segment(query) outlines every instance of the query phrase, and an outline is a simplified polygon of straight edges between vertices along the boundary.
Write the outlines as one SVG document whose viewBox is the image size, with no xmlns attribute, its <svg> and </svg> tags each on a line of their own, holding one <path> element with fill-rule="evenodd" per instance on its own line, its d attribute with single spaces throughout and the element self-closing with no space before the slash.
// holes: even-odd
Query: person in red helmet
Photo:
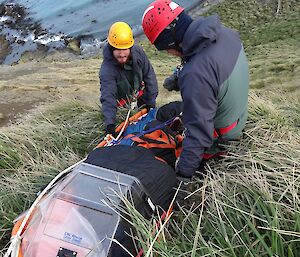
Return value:
<svg viewBox="0 0 300 257">
<path fill-rule="evenodd" d="M 177 73 L 177 83 L 169 84 L 168 90 L 176 89 L 180 90 L 183 102 L 183 124 L 185 128 L 185 137 L 183 145 L 183 150 L 177 163 L 176 170 L 178 177 L 190 179 L 208 158 L 215 156 L 221 151 L 219 143 L 239 138 L 245 126 L 248 114 L 249 69 L 247 59 L 241 41 L 237 32 L 222 26 L 218 15 L 213 15 L 193 20 L 184 10 L 181 6 L 170 0 L 159 0 L 150 4 L 144 13 L 142 21 L 143 30 L 150 41 L 159 50 L 165 50 L 170 54 L 178 56 L 182 58 L 183 67 Z"/>
</svg>

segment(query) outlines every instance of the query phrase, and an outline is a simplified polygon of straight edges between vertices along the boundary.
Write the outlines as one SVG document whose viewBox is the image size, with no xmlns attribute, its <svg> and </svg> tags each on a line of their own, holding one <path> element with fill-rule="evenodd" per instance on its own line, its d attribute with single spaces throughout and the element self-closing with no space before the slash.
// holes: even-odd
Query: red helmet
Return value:
<svg viewBox="0 0 300 257">
<path fill-rule="evenodd" d="M 150 4 L 144 13 L 142 20 L 142 26 L 145 34 L 148 38 L 152 45 L 163 30 L 182 12 L 185 10 L 176 3 L 170 0 L 157 0 Z"/>
</svg>

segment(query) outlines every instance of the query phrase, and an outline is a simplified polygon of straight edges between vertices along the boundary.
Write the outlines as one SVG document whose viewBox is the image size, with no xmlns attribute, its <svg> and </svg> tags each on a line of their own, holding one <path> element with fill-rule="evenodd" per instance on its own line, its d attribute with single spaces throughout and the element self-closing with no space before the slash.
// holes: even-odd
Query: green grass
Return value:
<svg viewBox="0 0 300 257">
<path fill-rule="evenodd" d="M 252 93 L 250 100 L 250 116 L 243 140 L 228 147 L 230 155 L 218 161 L 210 162 L 207 167 L 208 175 L 205 180 L 201 181 L 197 179 L 188 186 L 190 194 L 181 210 L 174 213 L 173 217 L 160 233 L 160 240 L 151 246 L 157 233 L 151 236 L 148 232 L 153 222 L 145 220 L 136 215 L 134 220 L 146 252 L 160 256 L 299 256 L 300 246 L 300 199 L 299 195 L 300 183 L 300 138 L 299 129 L 293 126 L 293 122 L 285 117 L 285 113 L 273 108 L 273 103 Z"/>
<path fill-rule="evenodd" d="M 300 8 L 298 0 L 281 0 L 282 4 L 278 13 L 277 14 L 278 0 L 257 0 L 241 1 L 227 0 L 221 4 L 211 8 L 208 14 L 215 13 L 219 14 L 223 23 L 227 26 L 236 29 L 240 34 L 246 48 L 250 48 L 247 52 L 251 55 L 251 49 L 262 44 L 266 44 L 280 40 L 299 40 L 300 36 L 300 23 L 299 19 L 300 15 Z"/>
<path fill-rule="evenodd" d="M 0 189 L 0 249 L 4 248 L 10 237 L 12 222 L 17 215 L 29 208 L 39 190 L 50 182 L 53 177 L 61 171 L 75 163 L 86 156 L 96 145 L 104 135 L 104 126 L 102 121 L 101 112 L 97 106 L 91 108 L 90 103 L 86 104 L 78 101 L 72 101 L 66 102 L 63 100 L 54 105 L 42 108 L 37 114 L 28 116 L 20 124 L 1 129 L 0 134 Z M 122 111 L 117 117 L 119 121 L 124 119 L 124 114 Z"/>
<path fill-rule="evenodd" d="M 153 226 L 152 221 L 145 220 L 126 202 L 145 253 L 149 256 L 229 256 L 272 256 L 293 257 L 300 256 L 300 201 L 299 197 L 300 177 L 300 108 L 299 65 L 300 61 L 299 32 L 299 17 L 300 13 L 298 1 L 279 1 L 283 4 L 277 14 L 278 1 L 264 0 L 237 1 L 227 0 L 212 8 L 209 12 L 218 12 L 224 24 L 240 31 L 250 64 L 251 80 L 251 91 L 249 101 L 249 118 L 243 139 L 229 146 L 229 155 L 222 160 L 210 162 L 207 167 L 208 175 L 204 181 L 196 180 L 187 187 L 191 194 L 179 211 L 174 212 L 170 221 L 164 224 L 158 235 L 149 233 Z M 17 125 L 0 129 L 0 249 L 4 247 L 9 240 L 12 221 L 18 214 L 27 209 L 35 198 L 35 194 L 59 172 L 84 157 L 95 145 L 103 134 L 103 124 L 98 107 L 91 107 L 89 103 L 69 100 L 65 103 L 59 102 L 32 115 Z M 153 64 L 160 83 L 180 61 L 176 58 L 170 57 L 165 53 L 157 51 L 146 41 L 141 42 Z M 160 104 L 177 97 L 160 89 Z"/>
<path fill-rule="evenodd" d="M 41 111 L 38 115 L 29 118 L 19 125 L 2 129 L 0 133 L 0 189 L 0 239 L 1 249 L 9 237 L 9 231 L 11 228 L 11 221 L 20 213 L 28 208 L 36 196 L 35 194 L 44 186 L 59 172 L 85 156 L 95 145 L 94 139 L 98 140 L 103 132 L 101 128 L 100 111 L 74 102 L 70 102 L 66 104 L 59 103 L 54 107 Z"/>
<path fill-rule="evenodd" d="M 240 31 L 249 60 L 251 76 L 251 92 L 249 102 L 249 118 L 243 139 L 229 148 L 230 154 L 224 159 L 210 163 L 207 167 L 208 175 L 204 181 L 195 180 L 188 188 L 191 194 L 179 211 L 175 212 L 173 217 L 159 234 L 150 235 L 148 232 L 153 223 L 145 220 L 133 213 L 135 226 L 139 231 L 139 237 L 145 251 L 150 256 L 225 256 L 300 256 L 300 200 L 299 196 L 300 180 L 300 115 L 299 58 L 300 54 L 299 39 L 299 22 L 300 14 L 298 1 L 283 1 L 280 10 L 276 15 L 278 1 L 232 1 L 228 0 L 212 8 L 209 13 L 217 12 L 225 24 Z M 156 236 L 161 240 L 155 241 Z"/>
<path fill-rule="evenodd" d="M 288 1 L 283 0 L 279 12 L 276 13 L 279 1 L 275 0 L 261 0 L 239 1 L 227 0 L 209 10 L 209 14 L 215 13 L 219 14 L 221 19 L 224 24 L 239 31 L 250 62 L 251 87 L 257 89 L 266 89 L 283 88 L 292 92 L 297 91 L 299 97 L 300 69 L 299 71 L 300 57 L 300 50 L 299 46 L 300 38 L 300 7 L 299 2 L 294 0 Z"/>
</svg>

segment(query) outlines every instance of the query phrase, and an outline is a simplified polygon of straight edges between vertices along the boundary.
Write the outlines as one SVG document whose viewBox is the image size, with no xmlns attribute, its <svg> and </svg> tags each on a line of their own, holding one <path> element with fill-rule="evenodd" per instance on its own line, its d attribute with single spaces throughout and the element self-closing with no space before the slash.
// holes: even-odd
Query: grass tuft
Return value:
<svg viewBox="0 0 300 257">
<path fill-rule="evenodd" d="M 153 227 L 153 221 L 145 220 L 128 202 L 127 207 L 141 244 L 147 256 L 282 256 L 295 257 L 300 255 L 300 201 L 299 197 L 300 179 L 300 106 L 299 67 L 300 61 L 299 34 L 299 5 L 297 0 L 286 1 L 264 0 L 236 1 L 228 0 L 210 9 L 210 13 L 217 12 L 225 24 L 240 31 L 250 64 L 251 90 L 249 101 L 249 119 L 242 139 L 227 146 L 230 154 L 217 161 L 210 161 L 206 167 L 207 173 L 205 180 L 195 180 L 186 188 L 190 193 L 183 206 L 179 208 L 168 222 L 159 221 L 162 225 L 159 233 L 149 233 Z M 92 106 L 82 92 L 80 101 L 65 100 L 54 104 L 47 108 L 39 108 L 37 113 L 33 114 L 18 124 L 0 130 L 0 248 L 4 248 L 9 239 L 12 221 L 18 214 L 29 207 L 39 189 L 50 181 L 57 173 L 85 156 L 96 144 L 103 135 L 104 126 L 98 107 Z M 172 58 L 162 52 L 158 52 L 147 41 L 140 41 L 153 64 L 160 86 L 165 78 L 179 62 L 177 58 Z M 171 94 L 160 87 L 159 105 L 180 98 L 179 94 Z M 85 73 L 86 79 L 78 84 L 83 87 L 89 81 L 96 82 L 92 74 Z M 99 61 L 92 59 L 91 67 Z M 122 112 L 118 119 L 124 119 Z"/>
</svg>

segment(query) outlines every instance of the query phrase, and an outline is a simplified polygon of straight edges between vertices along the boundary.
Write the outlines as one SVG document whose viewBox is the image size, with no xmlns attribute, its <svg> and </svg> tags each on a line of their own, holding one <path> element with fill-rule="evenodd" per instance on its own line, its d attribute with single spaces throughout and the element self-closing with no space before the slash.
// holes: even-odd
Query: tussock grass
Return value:
<svg viewBox="0 0 300 257">
<path fill-rule="evenodd" d="M 211 8 L 207 14 L 215 13 L 219 14 L 223 23 L 227 26 L 236 29 L 241 34 L 244 44 L 248 50 L 248 53 L 251 54 L 250 48 L 251 49 L 262 44 L 266 44 L 280 40 L 287 40 L 295 39 L 299 40 L 300 35 L 299 18 L 300 14 L 299 11 L 300 7 L 297 0 L 256 0 L 242 1 L 226 0 L 220 4 Z M 280 4 L 279 8 L 278 10 L 278 4 Z"/>
<path fill-rule="evenodd" d="M 228 146 L 229 154 L 220 160 L 209 162 L 206 168 L 207 172 L 206 178 L 201 181 L 197 179 L 184 188 L 189 193 L 179 211 L 175 212 L 173 217 L 158 234 L 149 234 L 149 230 L 154 221 L 148 221 L 133 213 L 136 227 L 139 231 L 140 240 L 148 256 L 211 256 L 298 256 L 300 249 L 300 199 L 299 195 L 300 185 L 300 135 L 288 121 L 281 123 L 276 121 L 285 119 L 279 117 L 285 115 L 273 108 L 272 102 L 265 101 L 252 93 L 250 100 L 250 116 L 243 140 Z"/>
<path fill-rule="evenodd" d="M 278 87 L 283 87 L 287 90 L 294 91 L 299 95 L 300 71 L 299 73 L 300 53 L 299 43 L 300 39 L 300 6 L 298 1 L 293 0 L 289 1 L 281 0 L 259 0 L 241 1 L 227 0 L 218 5 L 211 8 L 207 14 L 218 13 L 222 21 L 227 26 L 236 29 L 240 34 L 250 62 L 251 87 L 259 89 L 268 89 Z"/>
<path fill-rule="evenodd" d="M 103 132 L 99 109 L 95 108 L 75 102 L 66 103 L 57 103 L 56 107 L 45 108 L 35 115 L 29 117 L 20 124 L 12 127 L 4 128 L 0 131 L 0 196 L 0 227 L 1 249 L 8 240 L 11 227 L 11 221 L 20 213 L 28 208 L 36 196 L 35 194 L 53 178 L 57 173 L 76 162 L 87 154 L 93 148 Z"/>
<path fill-rule="evenodd" d="M 148 256 L 299 256 L 300 248 L 300 201 L 299 197 L 300 179 L 300 126 L 299 47 L 299 6 L 296 1 L 228 1 L 212 8 L 209 13 L 217 12 L 225 24 L 240 31 L 250 63 L 252 93 L 249 100 L 249 120 L 242 140 L 228 146 L 229 155 L 217 161 L 210 161 L 206 167 L 207 175 L 204 181 L 196 180 L 182 190 L 190 192 L 179 211 L 175 212 L 168 225 L 164 225 L 162 230 L 155 234 L 149 234 L 153 221 L 146 221 L 132 211 L 133 219 L 142 245 Z"/>
<path fill-rule="evenodd" d="M 149 233 L 153 227 L 153 221 L 144 220 L 138 212 L 127 203 L 131 218 L 146 256 L 292 256 L 299 256 L 300 248 L 300 203 L 299 199 L 300 175 L 300 138 L 299 37 L 299 4 L 295 1 L 226 0 L 209 11 L 219 13 L 224 23 L 239 30 L 249 59 L 251 74 L 251 91 L 249 103 L 249 120 L 242 140 L 228 146 L 229 155 L 217 161 L 210 161 L 206 167 L 207 175 L 203 181 L 196 179 L 184 189 L 190 193 L 182 206 L 172 216 L 170 222 L 159 221 L 163 224 L 158 234 Z M 79 92 L 81 101 L 75 100 L 70 89 L 64 103 L 60 102 L 49 108 L 45 108 L 16 125 L 0 129 L 0 248 L 3 248 L 9 239 L 12 221 L 19 213 L 28 208 L 35 197 L 35 193 L 60 171 L 84 157 L 95 145 L 103 133 L 103 125 L 98 108 L 92 104 L 89 95 L 97 90 L 91 91 L 91 87 L 95 82 L 96 69 L 85 75 L 82 81 L 76 79 L 76 70 L 85 71 L 84 67 L 76 67 L 76 62 L 69 61 L 74 65 L 68 71 L 81 86 L 89 81 L 91 85 Z M 152 62 L 158 76 L 159 86 L 179 62 L 177 58 L 171 58 L 165 53 L 158 52 L 147 42 L 141 42 Z M 173 94 L 161 89 L 159 99 L 160 104 L 180 98 L 179 94 Z M 98 60 L 92 59 L 90 66 L 98 65 Z M 38 81 L 44 80 L 40 74 L 34 74 Z M 84 60 L 84 66 L 89 67 L 89 61 Z M 22 77 L 30 84 L 30 77 Z M 67 85 L 72 82 L 66 77 Z M 56 67 L 60 60 L 54 60 Z"/>
<path fill-rule="evenodd" d="M 5 249 L 5 245 L 9 240 L 13 221 L 17 215 L 29 208 L 31 204 L 36 197 L 36 193 L 51 181 L 53 177 L 61 171 L 75 163 L 86 156 L 97 144 L 104 135 L 104 126 L 101 115 L 101 110 L 89 102 L 85 103 L 80 101 L 65 101 L 69 98 L 65 98 L 53 105 L 41 107 L 34 113 L 30 115 L 17 125 L 0 129 L 0 230 L 0 249 Z M 124 114 L 122 111 L 118 116 L 118 121 L 124 120 Z"/>
</svg>

